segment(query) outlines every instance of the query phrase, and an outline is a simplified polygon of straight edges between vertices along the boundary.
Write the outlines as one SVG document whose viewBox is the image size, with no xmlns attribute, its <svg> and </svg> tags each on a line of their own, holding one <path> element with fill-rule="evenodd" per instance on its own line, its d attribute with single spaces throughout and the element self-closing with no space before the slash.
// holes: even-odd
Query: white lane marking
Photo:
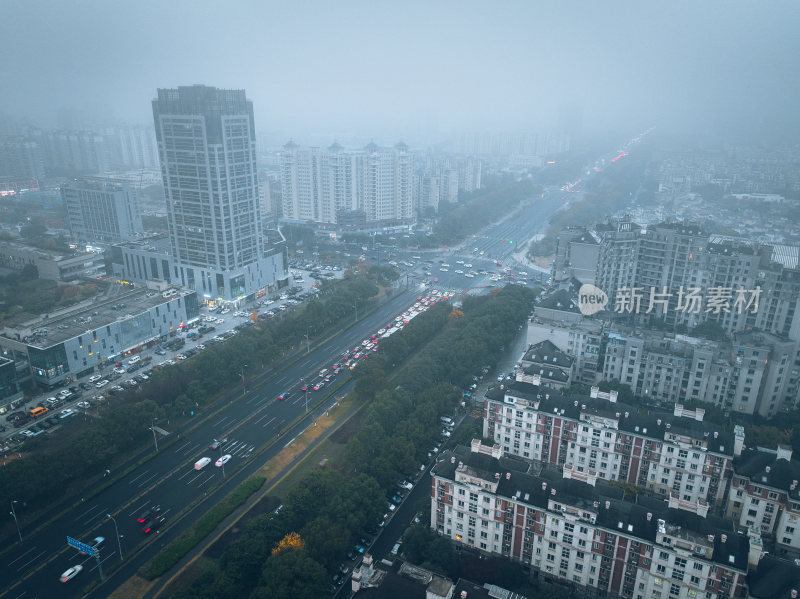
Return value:
<svg viewBox="0 0 800 599">
<path fill-rule="evenodd" d="M 129 516 L 133 516 L 136 514 L 141 512 L 151 501 L 149 498 L 146 502 L 136 509 L 128 514 Z"/>
<path fill-rule="evenodd" d="M 32 551 L 33 551 L 37 548 L 36 547 L 32 547 L 20 555 L 15 559 L 7 564 L 9 567 L 19 560 Z"/>
<path fill-rule="evenodd" d="M 181 451 L 182 449 L 191 443 L 191 441 L 185 441 L 187 442 L 174 450 L 175 453 L 177 453 Z"/>
<path fill-rule="evenodd" d="M 141 473 L 141 474 L 128 482 L 131 484 L 132 484 L 138 480 L 140 478 L 145 475 L 149 472 L 149 469 Z"/>
<path fill-rule="evenodd" d="M 94 507 L 89 508 L 84 512 L 76 517 L 76 519 L 81 519 L 82 517 L 99 508 L 98 504 L 93 506 Z"/>
<path fill-rule="evenodd" d="M 44 555 L 48 552 L 42 551 L 30 560 L 25 563 L 19 567 L 17 569 L 17 573 L 18 572 L 22 571 L 25 567 L 34 562 L 38 560 Z"/>
<path fill-rule="evenodd" d="M 195 477 L 187 481 L 187 484 L 190 484 L 199 477 L 203 475 L 202 471 L 201 473 L 200 471 Z"/>
<path fill-rule="evenodd" d="M 159 476 L 159 473 L 154 473 L 153 475 L 138 485 L 138 489 L 145 485 L 149 483 L 150 481 Z"/>
<path fill-rule="evenodd" d="M 271 419 L 263 424 L 262 427 L 266 428 L 269 425 L 274 421 L 276 420 L 276 417 L 272 417 Z"/>
</svg>

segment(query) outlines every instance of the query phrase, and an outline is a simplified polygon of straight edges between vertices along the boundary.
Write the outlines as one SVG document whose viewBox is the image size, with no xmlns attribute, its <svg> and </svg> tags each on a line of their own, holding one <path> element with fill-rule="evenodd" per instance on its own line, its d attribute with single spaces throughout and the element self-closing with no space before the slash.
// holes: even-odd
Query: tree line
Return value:
<svg viewBox="0 0 800 599">
<path fill-rule="evenodd" d="M 311 472 L 284 498 L 282 511 L 256 517 L 248 523 L 242 535 L 226 547 L 217 565 L 208 568 L 189 588 L 171 595 L 176 599 L 280 598 L 318 596 L 330 591 L 330 579 L 352 546 L 378 523 L 388 506 L 388 498 L 401 478 L 412 478 L 427 461 L 430 448 L 440 440 L 440 416 L 453 413 L 462 398 L 463 388 L 482 364 L 493 365 L 531 311 L 535 294 L 525 287 L 509 286 L 491 295 L 465 301 L 462 313 L 441 302 L 412 321 L 401 331 L 382 342 L 380 351 L 356 369 L 358 399 L 369 402 L 362 429 L 347 441 L 342 462 L 328 470 Z M 274 551 L 289 534 L 297 532 L 302 543 L 280 551 Z M 402 370 L 390 379 L 387 372 L 398 367 Z"/>
<path fill-rule="evenodd" d="M 60 422 L 64 426 L 54 435 L 40 435 L 24 444 L 24 458 L 10 461 L 0 469 L 0 502 L 8 503 L 11 499 L 26 502 L 29 508 L 38 509 L 50 505 L 54 499 L 63 497 L 65 488 L 71 485 L 76 492 L 86 486 L 86 481 L 108 469 L 113 461 L 122 459 L 138 450 L 149 440 L 152 418 L 158 418 L 162 423 L 204 410 L 224 391 L 241 382 L 241 378 L 263 370 L 276 360 L 304 342 L 307 332 L 311 339 L 353 316 L 355 302 L 364 310 L 374 302 L 379 287 L 372 281 L 360 277 L 324 285 L 319 297 L 279 318 L 263 321 L 241 331 L 222 345 L 211 345 L 191 359 L 154 371 L 149 380 L 110 399 L 101 410 L 99 418 L 74 416 Z"/>
</svg>

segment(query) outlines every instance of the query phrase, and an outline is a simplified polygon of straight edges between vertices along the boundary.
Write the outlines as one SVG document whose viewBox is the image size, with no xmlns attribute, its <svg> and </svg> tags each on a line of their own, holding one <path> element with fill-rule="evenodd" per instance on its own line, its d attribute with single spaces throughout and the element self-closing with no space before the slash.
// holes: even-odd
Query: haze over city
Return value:
<svg viewBox="0 0 800 599">
<path fill-rule="evenodd" d="M 0 112 L 22 117 L 37 125 L 75 128 L 100 121 L 150 122 L 150 102 L 158 87 L 199 84 L 245 90 L 254 103 L 257 128 L 297 137 L 312 134 L 376 136 L 390 143 L 401 137 L 431 142 L 455 130 L 555 128 L 560 113 L 580 122 L 585 133 L 634 132 L 653 125 L 667 130 L 705 135 L 740 133 L 759 140 L 792 139 L 798 128 L 800 37 L 796 36 L 800 5 L 789 0 L 770 2 L 575 2 L 335 2 L 280 3 L 276 2 L 144 1 L 131 2 L 88 0 L 76 4 L 38 1 L 2 3 L 0 16 L 5 24 L 3 70 L 4 88 Z"/>
<path fill-rule="evenodd" d="M 575 599 L 798 599 L 800 588 L 800 8 L 799 0 L 439 1 L 0 0 L 3 33 L 0 66 L 0 554 L 0 599 L 140 597 L 144 599 Z"/>
</svg>

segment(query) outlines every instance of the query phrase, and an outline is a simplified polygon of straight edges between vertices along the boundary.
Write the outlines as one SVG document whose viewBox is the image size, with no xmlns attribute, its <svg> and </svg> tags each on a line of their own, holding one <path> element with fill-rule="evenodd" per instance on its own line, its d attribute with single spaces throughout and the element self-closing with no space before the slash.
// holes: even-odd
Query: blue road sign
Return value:
<svg viewBox="0 0 800 599">
<path fill-rule="evenodd" d="M 93 547 L 77 540 L 71 537 L 67 536 L 67 543 L 88 555 L 92 556 L 96 555 Z"/>
</svg>

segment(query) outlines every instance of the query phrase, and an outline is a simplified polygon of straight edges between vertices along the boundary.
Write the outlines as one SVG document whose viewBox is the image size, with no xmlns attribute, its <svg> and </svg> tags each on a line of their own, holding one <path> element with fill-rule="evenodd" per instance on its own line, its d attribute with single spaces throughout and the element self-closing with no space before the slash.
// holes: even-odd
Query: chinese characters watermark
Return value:
<svg viewBox="0 0 800 599">
<path fill-rule="evenodd" d="M 650 314 L 660 306 L 663 313 L 667 312 L 673 299 L 674 311 L 678 312 L 698 314 L 702 312 L 718 315 L 718 314 L 735 312 L 739 314 L 746 312 L 753 314 L 757 312 L 762 289 L 758 286 L 754 289 L 735 289 L 728 287 L 707 287 L 705 296 L 702 295 L 702 288 L 681 286 L 676 293 L 668 292 L 666 286 L 660 289 L 651 287 L 648 294 L 643 287 L 623 287 L 616 291 L 614 312 L 619 313 Z"/>
</svg>

